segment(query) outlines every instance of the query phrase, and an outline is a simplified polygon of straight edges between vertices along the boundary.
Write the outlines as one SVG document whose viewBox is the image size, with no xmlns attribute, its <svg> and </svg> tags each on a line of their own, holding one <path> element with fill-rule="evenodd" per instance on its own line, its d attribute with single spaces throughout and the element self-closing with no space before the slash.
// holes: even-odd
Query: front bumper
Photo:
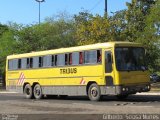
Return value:
<svg viewBox="0 0 160 120">
<path fill-rule="evenodd" d="M 126 94 L 124 95 L 129 94 L 134 94 L 138 92 L 146 92 L 150 91 L 151 87 L 150 88 L 150 84 L 143 84 L 141 85 L 130 85 L 124 86 L 125 85 L 117 86 L 115 88 L 116 95 L 123 95 Z"/>
</svg>

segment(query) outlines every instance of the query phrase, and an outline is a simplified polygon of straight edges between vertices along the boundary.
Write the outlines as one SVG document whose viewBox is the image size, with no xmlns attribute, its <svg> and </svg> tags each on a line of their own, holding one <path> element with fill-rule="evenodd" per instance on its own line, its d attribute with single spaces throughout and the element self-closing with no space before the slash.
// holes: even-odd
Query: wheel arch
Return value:
<svg viewBox="0 0 160 120">
<path fill-rule="evenodd" d="M 32 86 L 29 82 L 25 82 L 23 85 L 23 91 L 24 93 L 24 89 L 27 84 L 30 84 L 32 88 L 33 89 L 36 84 L 40 84 L 37 82 L 33 82 Z"/>
<path fill-rule="evenodd" d="M 86 93 L 88 96 L 88 90 L 90 85 L 94 83 L 96 83 L 98 85 L 96 81 L 89 81 L 87 84 L 86 89 Z"/>
<path fill-rule="evenodd" d="M 23 85 L 23 91 L 24 93 L 24 89 L 27 84 L 31 84 L 27 82 L 26 81 Z"/>
<path fill-rule="evenodd" d="M 37 84 L 41 85 L 37 82 L 33 82 L 32 87 L 33 89 L 36 84 Z"/>
</svg>

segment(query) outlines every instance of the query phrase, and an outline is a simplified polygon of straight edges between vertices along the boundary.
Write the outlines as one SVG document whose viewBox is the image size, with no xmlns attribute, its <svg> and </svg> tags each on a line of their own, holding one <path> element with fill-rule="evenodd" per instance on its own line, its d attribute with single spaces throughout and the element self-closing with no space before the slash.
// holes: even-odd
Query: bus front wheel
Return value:
<svg viewBox="0 0 160 120">
<path fill-rule="evenodd" d="M 101 96 L 101 94 L 99 86 L 95 83 L 94 83 L 90 85 L 88 91 L 88 96 L 91 101 L 99 101 Z"/>
<path fill-rule="evenodd" d="M 42 90 L 40 85 L 38 84 L 37 83 L 34 87 L 33 94 L 34 92 L 34 97 L 37 99 L 41 99 L 43 95 L 42 94 Z"/>
<path fill-rule="evenodd" d="M 24 88 L 24 93 L 26 98 L 29 99 L 33 98 L 33 93 L 32 88 L 30 84 L 26 84 Z"/>
</svg>

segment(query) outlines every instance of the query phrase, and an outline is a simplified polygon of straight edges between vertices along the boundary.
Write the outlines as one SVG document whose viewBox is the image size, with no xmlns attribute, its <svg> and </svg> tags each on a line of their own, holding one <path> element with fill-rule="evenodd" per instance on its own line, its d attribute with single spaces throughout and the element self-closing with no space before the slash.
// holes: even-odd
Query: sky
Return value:
<svg viewBox="0 0 160 120">
<path fill-rule="evenodd" d="M 38 23 L 39 17 L 39 3 L 34 0 L 1 0 L 0 5 L 0 23 L 5 24 L 6 24 L 9 22 L 15 22 L 19 24 L 34 24 Z M 41 3 L 41 22 L 43 22 L 47 17 L 51 17 L 60 13 L 66 12 L 71 15 L 77 14 L 82 11 L 87 10 L 91 13 L 94 14 L 98 14 L 103 15 L 104 12 L 105 0 L 45 0 L 45 2 Z M 113 14 L 110 12 L 117 12 L 115 11 L 126 9 L 126 2 L 131 2 L 131 0 L 108 0 L 108 11 L 109 15 Z"/>
</svg>

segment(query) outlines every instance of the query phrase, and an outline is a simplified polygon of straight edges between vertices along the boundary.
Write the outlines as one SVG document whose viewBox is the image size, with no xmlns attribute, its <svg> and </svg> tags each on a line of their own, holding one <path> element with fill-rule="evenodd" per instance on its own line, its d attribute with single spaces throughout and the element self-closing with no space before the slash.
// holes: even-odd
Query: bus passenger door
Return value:
<svg viewBox="0 0 160 120">
<path fill-rule="evenodd" d="M 113 88 L 114 88 L 114 72 L 113 67 L 114 69 L 113 64 L 113 59 L 111 50 L 107 50 L 106 52 L 105 50 L 105 61 L 104 65 L 105 69 L 104 67 L 105 73 L 105 77 L 106 87 Z M 114 92 L 114 89 L 113 90 Z"/>
</svg>

